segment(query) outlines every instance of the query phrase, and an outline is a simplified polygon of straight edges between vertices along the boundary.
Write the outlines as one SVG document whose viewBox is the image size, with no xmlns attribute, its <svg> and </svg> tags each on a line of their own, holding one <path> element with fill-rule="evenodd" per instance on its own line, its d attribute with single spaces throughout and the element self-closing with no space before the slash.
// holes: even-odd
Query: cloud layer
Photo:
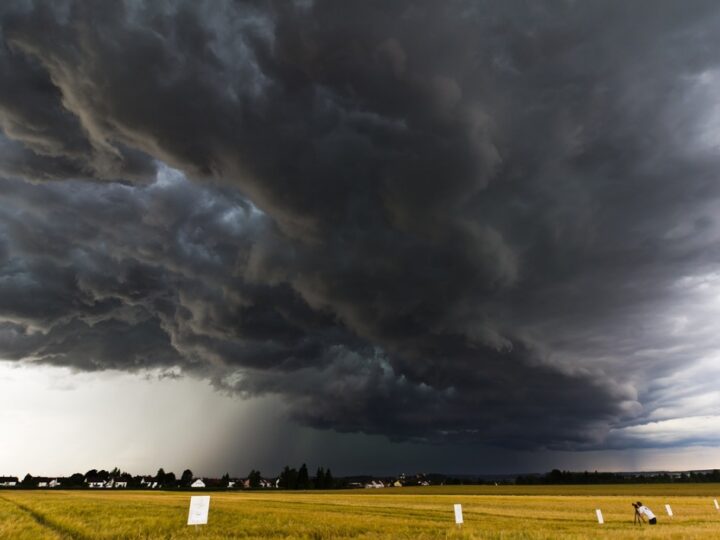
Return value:
<svg viewBox="0 0 720 540">
<path fill-rule="evenodd" d="M 701 291 L 713 285 L 718 262 L 717 185 L 720 109 L 713 89 L 720 79 L 716 26 L 720 12 L 712 2 L 683 9 L 675 3 L 502 5 L 467 3 L 123 3 L 39 3 L 7 3 L 0 16 L 0 129 L 0 357 L 65 365 L 84 370 L 166 368 L 213 379 L 218 387 L 239 393 L 280 395 L 293 418 L 307 425 L 414 440 L 480 442 L 516 448 L 576 448 L 645 444 L 641 425 L 718 412 L 716 404 L 681 398 L 667 381 L 683 374 L 686 386 L 710 393 L 693 366 L 711 365 L 719 345 L 707 317 L 718 309 Z"/>
</svg>

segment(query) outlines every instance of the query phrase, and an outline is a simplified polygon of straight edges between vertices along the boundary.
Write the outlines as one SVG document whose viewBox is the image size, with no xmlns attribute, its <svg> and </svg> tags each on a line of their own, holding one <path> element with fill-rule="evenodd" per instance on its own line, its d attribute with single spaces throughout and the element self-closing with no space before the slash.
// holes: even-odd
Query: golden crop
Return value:
<svg viewBox="0 0 720 540">
<path fill-rule="evenodd" d="M 691 485 L 565 486 L 498 486 L 434 487 L 322 492 L 211 492 L 211 502 L 208 526 L 186 526 L 190 492 L 90 491 L 0 491 L 0 539 L 63 539 L 186 538 L 190 539 L 259 538 L 393 538 L 418 539 L 441 538 L 523 539 L 600 538 L 636 539 L 641 538 L 720 538 L 720 513 L 714 507 L 712 499 L 720 496 L 720 484 Z M 634 526 L 631 502 L 640 499 L 658 515 L 659 525 Z M 454 525 L 453 503 L 462 503 L 465 522 L 461 529 Z M 595 515 L 595 508 L 602 508 L 606 523 L 598 526 Z M 665 514 L 664 503 L 671 503 L 675 516 L 672 520 Z"/>
</svg>

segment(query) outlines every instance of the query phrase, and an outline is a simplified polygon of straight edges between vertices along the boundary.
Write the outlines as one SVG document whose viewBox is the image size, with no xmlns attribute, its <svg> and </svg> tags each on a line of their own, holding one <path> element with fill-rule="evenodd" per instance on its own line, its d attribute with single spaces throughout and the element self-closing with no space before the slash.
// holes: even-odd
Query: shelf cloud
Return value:
<svg viewBox="0 0 720 540">
<path fill-rule="evenodd" d="M 120 2 L 102 3 L 5 2 L 0 14 L 0 358 L 94 370 L 139 371 L 156 368 L 211 380 L 221 391 L 280 397 L 294 421 L 322 429 L 385 435 L 393 440 L 488 444 L 506 448 L 567 450 L 687 444 L 689 434 L 667 435 L 684 418 L 719 414 L 710 379 L 720 343 L 711 321 L 720 311 L 719 243 L 720 172 L 719 10 L 715 2 L 694 3 L 692 11 L 675 2 L 596 3 L 396 2 Z M 677 385 L 695 392 L 690 400 Z"/>
</svg>

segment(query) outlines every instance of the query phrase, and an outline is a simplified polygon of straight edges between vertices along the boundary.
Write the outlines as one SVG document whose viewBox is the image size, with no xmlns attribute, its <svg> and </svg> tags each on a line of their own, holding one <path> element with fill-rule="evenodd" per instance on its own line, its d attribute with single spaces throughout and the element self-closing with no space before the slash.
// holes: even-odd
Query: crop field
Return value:
<svg viewBox="0 0 720 540">
<path fill-rule="evenodd" d="M 720 497 L 720 484 L 698 484 L 694 485 L 545 486 L 480 486 L 436 487 L 320 492 L 242 492 L 42 491 L 0 490 L 0 539 L 29 539 L 212 538 L 384 538 L 427 539 L 432 538 L 535 539 L 578 538 L 674 538 L 681 539 L 720 538 L 720 513 L 714 508 L 713 499 Z M 186 525 L 190 495 L 211 495 L 208 525 L 195 527 Z M 631 501 L 641 500 L 658 515 L 658 526 L 634 526 Z M 465 523 L 460 528 L 454 524 L 453 503 L 462 503 Z M 604 525 L 597 524 L 595 508 L 601 508 L 606 521 Z M 670 503 L 675 516 L 671 519 L 665 512 L 665 503 Z"/>
</svg>

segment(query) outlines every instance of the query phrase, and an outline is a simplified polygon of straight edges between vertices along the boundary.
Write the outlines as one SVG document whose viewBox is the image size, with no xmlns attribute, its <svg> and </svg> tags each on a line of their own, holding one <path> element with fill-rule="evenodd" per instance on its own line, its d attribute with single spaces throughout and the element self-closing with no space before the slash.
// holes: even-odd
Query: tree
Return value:
<svg viewBox="0 0 720 540">
<path fill-rule="evenodd" d="M 36 487 L 35 485 L 34 478 L 28 473 L 21 482 L 22 487 Z"/>
<path fill-rule="evenodd" d="M 162 484 L 165 482 L 166 478 L 166 474 L 163 468 L 160 468 L 157 472 L 155 479 L 158 483 L 158 484 Z"/>
<path fill-rule="evenodd" d="M 74 473 L 69 477 L 65 483 L 66 487 L 81 487 L 84 483 L 84 475 L 80 473 Z"/>
<path fill-rule="evenodd" d="M 248 477 L 250 488 L 255 489 L 260 488 L 261 475 L 260 471 L 254 470 L 254 469 L 249 473 Z"/>
<path fill-rule="evenodd" d="M 320 468 L 317 469 L 317 472 L 313 482 L 315 489 L 324 489 L 325 485 L 325 474 L 324 469 L 320 467 Z"/>
<path fill-rule="evenodd" d="M 309 476 L 307 467 L 304 462 L 298 472 L 296 489 L 305 490 L 309 488 Z"/>
<path fill-rule="evenodd" d="M 563 472 L 557 469 L 553 469 L 551 472 L 546 475 L 548 483 L 553 484 L 559 484 L 563 483 L 564 477 Z"/>
<path fill-rule="evenodd" d="M 283 489 L 297 489 L 297 482 L 298 474 L 297 470 L 286 465 L 280 475 L 279 480 L 279 487 Z"/>
<path fill-rule="evenodd" d="M 334 487 L 334 480 L 330 469 L 328 468 L 325 474 L 324 480 L 324 484 L 323 488 L 326 489 L 333 489 Z"/>
<path fill-rule="evenodd" d="M 181 485 L 187 487 L 188 485 L 189 487 L 192 482 L 193 478 L 193 474 L 191 470 L 187 469 L 182 473 L 180 481 Z"/>
<path fill-rule="evenodd" d="M 279 475 L 278 480 L 278 487 L 282 489 L 288 489 L 288 487 L 289 467 L 286 465 L 283 469 Z"/>
</svg>

